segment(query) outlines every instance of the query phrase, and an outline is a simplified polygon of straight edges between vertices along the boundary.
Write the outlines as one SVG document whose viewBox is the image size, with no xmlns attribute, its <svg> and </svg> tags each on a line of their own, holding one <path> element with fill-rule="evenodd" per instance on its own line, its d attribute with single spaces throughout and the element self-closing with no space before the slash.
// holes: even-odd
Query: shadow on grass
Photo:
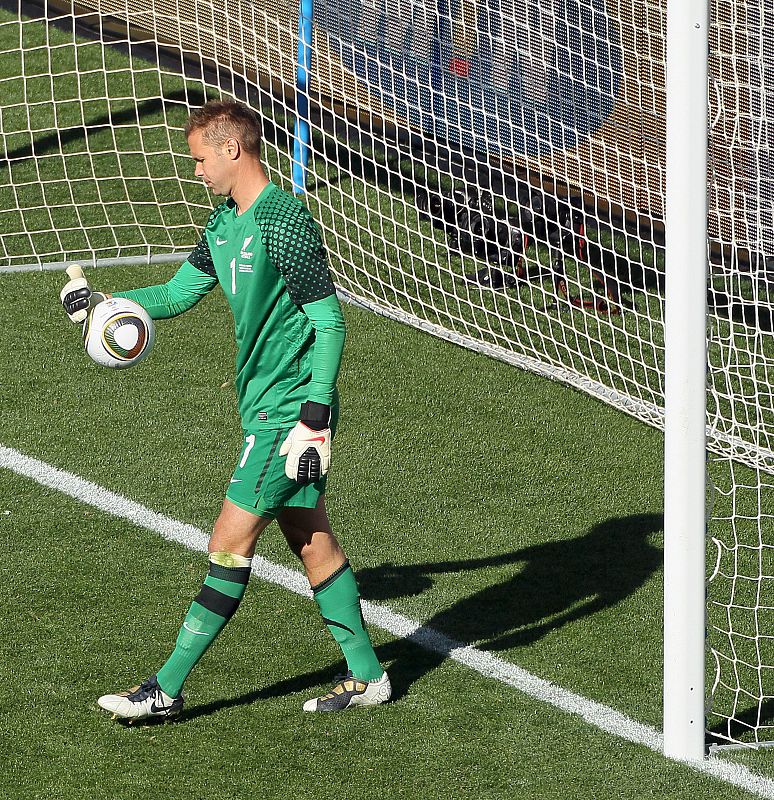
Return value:
<svg viewBox="0 0 774 800">
<path fill-rule="evenodd" d="M 764 727 L 774 724 L 774 699 L 767 698 L 752 706 L 740 713 L 735 713 L 734 718 L 724 718 L 707 729 L 707 744 L 722 746 L 740 742 L 754 744 L 755 732 Z"/>
<path fill-rule="evenodd" d="M 662 565 L 663 551 L 650 543 L 649 536 L 663 530 L 663 515 L 647 514 L 609 520 L 591 529 L 587 535 L 570 540 L 551 541 L 489 558 L 399 566 L 389 564 L 358 572 L 358 580 L 363 598 L 378 602 L 421 593 L 433 584 L 432 576 L 512 565 L 514 571 L 507 579 L 491 585 L 435 614 L 425 625 L 463 643 L 479 645 L 487 650 L 503 650 L 530 644 L 564 625 L 615 605 L 633 593 Z"/>
<path fill-rule="evenodd" d="M 612 519 L 591 529 L 587 535 L 570 540 L 552 541 L 493 557 L 402 566 L 391 564 L 359 571 L 358 580 L 363 598 L 380 603 L 400 597 L 420 594 L 434 585 L 433 576 L 512 565 L 512 574 L 439 612 L 411 635 L 376 647 L 378 658 L 389 667 L 394 700 L 400 700 L 412 685 L 444 662 L 453 649 L 471 643 L 483 650 L 500 651 L 529 645 L 565 625 L 615 606 L 642 586 L 662 564 L 662 550 L 651 543 L 650 536 L 663 530 L 663 516 L 655 513 Z M 190 720 L 228 708 L 295 693 L 307 693 L 330 684 L 335 673 L 345 670 L 342 662 L 327 668 L 286 679 L 246 694 L 202 705 L 183 712 L 182 720 Z"/>
<path fill-rule="evenodd" d="M 190 108 L 202 105 L 206 98 L 201 92 L 188 88 L 167 93 L 163 98 L 157 97 L 123 105 L 115 109 L 111 108 L 109 113 L 92 116 L 81 125 L 66 127 L 32 137 L 30 141 L 8 152 L 7 160 L 0 161 L 0 168 L 6 168 L 13 162 L 67 152 L 70 146 L 77 145 L 76 154 L 89 152 L 88 143 L 89 137 L 118 127 L 130 125 L 142 126 L 144 119 L 157 119 L 159 115 L 181 107 Z M 264 139 L 286 150 L 290 147 L 291 133 L 275 124 L 274 120 L 266 114 L 262 119 Z"/>
<path fill-rule="evenodd" d="M 345 665 L 343 660 L 335 665 L 278 681 L 268 686 L 230 698 L 226 698 L 187 708 L 181 714 L 177 721 L 186 722 L 227 709 L 282 697 L 293 694 L 300 694 L 299 706 L 321 689 L 326 690 L 332 682 L 335 674 L 345 672 Z M 411 637 L 376 647 L 376 654 L 383 663 L 390 664 L 390 676 L 393 687 L 392 702 L 398 701 L 406 694 L 413 683 L 442 663 L 446 656 L 426 649 Z"/>
</svg>

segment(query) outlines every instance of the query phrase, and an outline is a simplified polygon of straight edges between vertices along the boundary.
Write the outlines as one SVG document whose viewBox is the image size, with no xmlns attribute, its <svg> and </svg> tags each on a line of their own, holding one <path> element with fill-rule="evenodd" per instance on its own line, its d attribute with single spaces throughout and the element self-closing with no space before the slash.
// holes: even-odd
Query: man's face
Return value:
<svg viewBox="0 0 774 800">
<path fill-rule="evenodd" d="M 203 141 L 203 130 L 198 129 L 193 131 L 188 138 L 188 143 L 191 155 L 195 162 L 195 176 L 202 179 L 207 186 L 217 195 L 229 196 L 236 173 L 235 162 L 233 156 L 233 148 L 228 145 L 233 140 L 228 140 L 221 146 L 213 146 Z"/>
</svg>

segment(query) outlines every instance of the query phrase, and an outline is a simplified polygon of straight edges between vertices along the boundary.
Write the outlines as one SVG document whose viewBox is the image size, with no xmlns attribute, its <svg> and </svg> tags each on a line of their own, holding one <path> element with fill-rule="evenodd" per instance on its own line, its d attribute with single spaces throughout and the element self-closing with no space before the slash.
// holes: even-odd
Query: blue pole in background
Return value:
<svg viewBox="0 0 774 800">
<path fill-rule="evenodd" d="M 309 78 L 311 70 L 313 27 L 313 0 L 300 0 L 299 17 L 299 38 L 297 60 L 296 89 L 296 114 L 292 172 L 293 190 L 294 194 L 304 194 L 306 190 L 306 179 L 310 154 L 311 134 L 309 119 Z"/>
</svg>

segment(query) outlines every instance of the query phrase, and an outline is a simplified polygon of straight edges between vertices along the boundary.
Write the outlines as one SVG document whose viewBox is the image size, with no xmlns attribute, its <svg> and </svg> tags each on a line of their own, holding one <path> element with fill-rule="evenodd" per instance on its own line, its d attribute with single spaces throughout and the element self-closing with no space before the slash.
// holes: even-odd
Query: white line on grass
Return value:
<svg viewBox="0 0 774 800">
<path fill-rule="evenodd" d="M 406 638 L 426 649 L 441 654 L 489 678 L 493 678 L 553 707 L 580 717 L 594 727 L 630 742 L 642 745 L 657 753 L 663 753 L 663 736 L 656 728 L 638 722 L 611 708 L 564 689 L 490 653 L 453 640 L 442 633 L 419 623 L 384 606 L 364 601 L 363 610 L 366 620 L 397 637 Z M 166 539 L 197 551 L 206 552 L 209 535 L 201 529 L 152 511 L 142 505 L 77 476 L 0 444 L 0 466 L 105 512 L 157 533 Z M 681 762 L 695 770 L 765 798 L 774 799 L 774 780 L 753 772 L 742 765 L 714 756 L 710 759 L 698 762 Z M 256 556 L 253 560 L 252 572 L 258 577 L 301 595 L 311 597 L 308 582 L 303 574 Z"/>
</svg>

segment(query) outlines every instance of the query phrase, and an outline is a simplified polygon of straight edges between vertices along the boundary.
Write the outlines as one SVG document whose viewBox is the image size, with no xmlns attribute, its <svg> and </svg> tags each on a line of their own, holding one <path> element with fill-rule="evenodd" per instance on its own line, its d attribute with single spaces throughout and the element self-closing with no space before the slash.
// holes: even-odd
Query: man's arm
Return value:
<svg viewBox="0 0 774 800">
<path fill-rule="evenodd" d="M 74 323 L 82 323 L 95 305 L 110 296 L 123 297 L 133 300 L 143 306 L 153 319 L 162 319 L 175 316 L 190 309 L 217 284 L 217 278 L 205 236 L 172 278 L 167 283 L 139 289 L 116 292 L 112 295 L 94 292 L 78 266 L 67 269 L 70 280 L 61 291 L 60 298 L 67 314 Z M 70 270 L 77 269 L 77 274 Z"/>
<path fill-rule="evenodd" d="M 135 301 L 145 308 L 152 319 L 164 319 L 176 316 L 189 310 L 217 285 L 217 278 L 204 272 L 189 261 L 185 261 L 175 274 L 167 283 L 143 288 L 112 293 L 116 297 L 124 297 Z"/>
<path fill-rule="evenodd" d="M 285 471 L 287 476 L 301 483 L 315 482 L 327 473 L 330 465 L 330 407 L 333 402 L 345 337 L 345 325 L 328 266 L 326 253 L 318 227 L 306 210 L 289 209 L 281 223 L 275 229 L 279 235 L 268 235 L 265 229 L 263 240 L 270 258 L 284 279 L 290 297 L 309 319 L 315 331 L 315 342 L 312 360 L 312 373 L 307 400 L 301 405 L 298 422 L 280 447 L 280 455 L 287 456 Z M 280 222 L 276 218 L 269 221 L 269 225 Z"/>
<path fill-rule="evenodd" d="M 309 213 L 301 204 L 293 205 L 280 205 L 279 210 L 256 217 L 269 258 L 284 279 L 289 296 L 310 320 L 316 335 L 308 400 L 327 405 L 332 404 L 345 336 L 344 321 L 329 270 L 326 250 L 318 226 Z"/>
<path fill-rule="evenodd" d="M 320 299 L 303 305 L 302 309 L 312 323 L 315 330 L 315 344 L 312 362 L 312 373 L 307 400 L 300 407 L 300 419 L 281 446 L 280 455 L 287 456 L 285 468 L 286 475 L 292 479 L 304 484 L 317 481 L 329 471 L 331 457 L 331 441 L 330 416 L 346 333 L 343 316 L 336 295 L 332 294 Z"/>
<path fill-rule="evenodd" d="M 312 364 L 312 378 L 309 385 L 308 400 L 330 406 L 333 401 L 336 382 L 338 376 L 346 334 L 345 325 L 339 302 L 335 293 L 319 300 L 303 305 L 302 309 L 313 325 L 316 336 Z"/>
</svg>

